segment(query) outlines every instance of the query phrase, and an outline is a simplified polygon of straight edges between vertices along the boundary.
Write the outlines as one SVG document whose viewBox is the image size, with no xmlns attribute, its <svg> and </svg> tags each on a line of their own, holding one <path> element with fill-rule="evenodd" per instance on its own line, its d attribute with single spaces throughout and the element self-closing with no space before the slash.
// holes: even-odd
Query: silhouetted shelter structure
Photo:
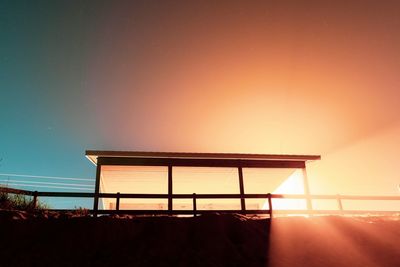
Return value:
<svg viewBox="0 0 400 267">
<path fill-rule="evenodd" d="M 86 154 L 87 158 L 97 166 L 93 212 L 99 212 L 103 209 L 120 209 L 120 198 L 146 198 L 165 199 L 166 203 L 165 207 L 161 206 L 155 209 L 163 210 L 167 214 L 190 214 L 194 211 L 175 210 L 174 201 L 193 198 L 193 208 L 196 212 L 197 199 L 220 199 L 235 198 L 240 199 L 240 211 L 246 211 L 246 198 L 258 197 L 245 194 L 245 179 L 244 170 L 255 169 L 302 169 L 304 190 L 305 195 L 310 195 L 306 169 L 307 162 L 321 159 L 319 155 L 289 155 L 255 154 L 215 153 L 189 153 L 155 152 L 100 151 L 88 150 Z M 174 184 L 175 180 L 183 181 L 191 170 L 210 169 L 226 169 L 231 177 L 236 176 L 238 194 L 197 194 L 193 192 L 183 194 L 174 190 Z M 195 179 L 206 179 L 206 174 L 202 173 L 196 175 Z M 311 210 L 311 199 L 307 199 L 307 208 Z M 141 186 L 134 186 L 135 179 L 141 181 Z M 108 192 L 112 201 L 105 205 Z M 150 211 L 145 207 L 140 207 L 142 212 Z M 113 197 L 116 192 L 118 196 L 115 201 Z M 103 204 L 99 211 L 99 201 Z M 148 182 L 151 186 L 142 186 Z M 214 187 L 207 185 L 210 190 Z M 118 188 L 114 185 L 120 183 Z"/>
<path fill-rule="evenodd" d="M 0 185 L 0 193 L 29 196 L 32 200 L 31 207 L 36 208 L 39 198 L 81 198 L 93 199 L 93 209 L 87 211 L 95 216 L 99 214 L 178 215 L 192 215 L 214 213 L 265 214 L 272 218 L 274 213 L 279 216 L 300 214 L 304 215 L 325 214 L 352 214 L 398 215 L 398 205 L 393 201 L 400 201 L 400 196 L 352 195 L 336 194 L 332 195 L 310 194 L 306 168 L 307 162 L 321 159 L 319 155 L 280 155 L 258 154 L 206 153 L 133 152 L 107 151 L 86 151 L 86 157 L 97 166 L 94 192 L 73 192 L 33 191 Z M 362 201 L 380 201 L 382 205 L 366 208 L 357 208 L 349 202 Z M 318 200 L 336 202 L 337 209 L 322 209 L 318 207 Z M 59 209 L 53 208 L 52 211 L 74 211 L 75 209 Z M 311 201 L 317 201 L 314 208 Z"/>
</svg>

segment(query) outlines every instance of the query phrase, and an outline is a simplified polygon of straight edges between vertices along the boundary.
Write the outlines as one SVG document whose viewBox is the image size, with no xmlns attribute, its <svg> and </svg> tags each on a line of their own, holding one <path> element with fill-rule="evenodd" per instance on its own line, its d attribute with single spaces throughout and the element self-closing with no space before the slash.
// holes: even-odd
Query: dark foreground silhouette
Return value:
<svg viewBox="0 0 400 267">
<path fill-rule="evenodd" d="M 382 218 L 371 217 L 367 218 L 318 217 L 312 218 L 293 217 L 288 218 L 266 219 L 251 219 L 236 215 L 212 215 L 193 218 L 159 217 L 126 218 L 104 217 L 100 218 L 61 216 L 41 216 L 33 218 L 0 210 L 0 266 L 265 266 L 400 266 L 400 221 L 398 217 Z"/>
</svg>

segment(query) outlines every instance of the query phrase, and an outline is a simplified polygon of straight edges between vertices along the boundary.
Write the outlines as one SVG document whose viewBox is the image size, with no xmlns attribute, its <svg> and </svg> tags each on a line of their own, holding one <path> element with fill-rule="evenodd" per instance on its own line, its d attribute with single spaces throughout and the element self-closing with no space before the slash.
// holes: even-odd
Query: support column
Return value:
<svg viewBox="0 0 400 267">
<path fill-rule="evenodd" d="M 173 207 L 173 201 L 172 197 L 173 191 L 172 172 L 172 166 L 168 166 L 168 210 L 171 211 L 172 211 Z"/>
<path fill-rule="evenodd" d="M 242 167 L 238 167 L 239 181 L 240 196 L 241 204 L 241 210 L 244 211 L 246 210 L 245 203 L 244 193 L 244 189 L 243 174 Z"/>
<path fill-rule="evenodd" d="M 307 209 L 310 213 L 312 210 L 312 201 L 310 197 L 310 192 L 308 178 L 307 174 L 306 167 L 302 168 L 303 179 L 304 191 L 304 192 L 306 196 Z"/>
<path fill-rule="evenodd" d="M 95 191 L 94 199 L 93 214 L 94 217 L 97 217 L 98 206 L 99 200 L 99 193 L 100 185 L 101 169 L 101 165 L 98 160 L 96 171 Z"/>
</svg>

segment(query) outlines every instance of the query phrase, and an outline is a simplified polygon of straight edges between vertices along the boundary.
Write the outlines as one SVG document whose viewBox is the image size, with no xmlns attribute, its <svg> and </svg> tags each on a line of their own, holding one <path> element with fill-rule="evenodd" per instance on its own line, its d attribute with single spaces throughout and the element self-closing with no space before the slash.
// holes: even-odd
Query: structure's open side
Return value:
<svg viewBox="0 0 400 267">
<path fill-rule="evenodd" d="M 255 176 L 253 170 L 265 170 L 273 173 L 271 180 L 275 177 L 287 177 L 291 171 L 298 170 L 302 172 L 304 191 L 306 196 L 310 195 L 306 169 L 306 163 L 309 161 L 320 160 L 320 155 L 287 155 L 253 154 L 205 153 L 136 152 L 106 151 L 91 151 L 86 151 L 86 157 L 97 166 L 93 212 L 99 211 L 99 200 L 102 204 L 100 209 L 110 210 L 118 209 L 124 205 L 127 210 L 139 209 L 148 210 L 163 210 L 167 213 L 181 209 L 185 210 L 189 204 L 190 209 L 209 210 L 258 210 L 262 208 L 255 201 L 252 205 L 250 198 L 247 203 L 246 194 L 260 186 L 252 181 Z M 139 202 L 132 200 L 120 204 L 120 199 L 108 199 L 103 195 L 108 193 L 134 194 L 142 194 L 146 201 Z M 214 199 L 212 206 L 209 202 L 201 204 L 201 199 L 206 199 L 209 193 L 209 199 Z M 311 199 L 306 198 L 307 209 L 312 210 Z M 237 209 L 232 202 L 235 197 L 239 201 Z M 270 193 L 267 188 L 258 188 L 265 194 Z M 194 193 L 193 202 L 186 197 Z M 221 201 L 222 198 L 231 199 L 230 203 Z M 154 198 L 152 203 L 147 194 L 152 194 Z M 202 196 L 196 202 L 195 194 Z M 215 197 L 217 193 L 223 197 Z M 270 178 L 262 176 L 264 180 Z"/>
<path fill-rule="evenodd" d="M 267 214 L 271 219 L 274 215 L 364 215 L 399 215 L 399 209 L 392 203 L 400 201 L 400 196 L 345 195 L 341 194 L 327 195 L 310 194 L 307 177 L 306 165 L 308 161 L 319 160 L 321 156 L 287 155 L 219 154 L 197 153 L 169 153 L 98 151 L 87 151 L 86 155 L 97 167 L 95 192 L 56 192 L 23 190 L 0 185 L 0 193 L 24 195 L 32 198 L 32 208 L 37 206 L 38 198 L 54 197 L 59 198 L 89 198 L 94 200 L 93 210 L 87 211 L 95 216 L 99 214 L 174 215 L 192 215 L 212 213 Z M 392 202 L 390 206 L 378 206 L 382 208 L 354 208 L 347 206 L 354 201 L 376 201 L 382 203 Z M 322 208 L 312 206 L 312 201 L 321 201 L 337 203 L 337 208 Z M 51 211 L 73 211 L 69 209 L 53 209 Z M 301 189 L 296 192 L 290 192 L 290 188 Z"/>
</svg>

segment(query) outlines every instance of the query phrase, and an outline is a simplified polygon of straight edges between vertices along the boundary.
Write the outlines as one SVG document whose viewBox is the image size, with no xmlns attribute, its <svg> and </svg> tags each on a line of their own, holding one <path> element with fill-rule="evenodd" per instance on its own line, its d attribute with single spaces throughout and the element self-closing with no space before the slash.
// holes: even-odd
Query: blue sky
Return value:
<svg viewBox="0 0 400 267">
<path fill-rule="evenodd" d="M 337 177 L 338 166 L 353 158 L 354 153 L 340 154 L 361 140 L 368 140 L 399 125 L 399 68 L 400 24 L 398 3 L 365 1 L 361 7 L 358 1 L 337 1 L 330 3 L 315 1 L 290 1 L 279 3 L 272 1 L 221 1 L 216 2 L 156 1 L 0 1 L 0 10 L 0 174 L 16 174 L 94 179 L 96 169 L 84 156 L 85 149 L 114 150 L 311 154 L 322 154 L 328 167 L 318 178 L 326 188 L 332 188 L 330 177 Z M 373 144 L 391 143 L 386 149 L 397 150 L 395 137 L 374 138 Z M 399 183 L 394 169 L 386 174 L 389 189 Z M 373 173 L 381 173 L 386 161 L 382 159 Z M 51 179 L 30 177 L 33 182 L 55 182 Z M 341 161 L 329 162 L 330 155 L 340 155 Z M 369 149 L 368 141 L 362 151 L 376 152 L 378 148 Z M 0 176 L 0 179 L 29 179 L 7 176 Z"/>
<path fill-rule="evenodd" d="M 86 87 L 87 58 L 89 50 L 89 27 L 93 20 L 89 14 L 84 14 L 87 3 L 52 1 L 0 1 L 0 24 L 2 35 L 0 46 L 0 88 L 1 92 L 0 103 L 0 137 L 0 173 L 23 174 L 31 175 L 94 178 L 94 168 L 84 157 L 85 149 L 101 142 L 96 137 L 95 130 L 87 116 L 87 108 L 82 100 Z M 68 181 L 38 178 L 0 176 L 0 179 L 20 180 L 42 182 L 55 182 L 68 183 Z M 45 188 L 25 187 L 27 189 L 50 190 Z"/>
</svg>

